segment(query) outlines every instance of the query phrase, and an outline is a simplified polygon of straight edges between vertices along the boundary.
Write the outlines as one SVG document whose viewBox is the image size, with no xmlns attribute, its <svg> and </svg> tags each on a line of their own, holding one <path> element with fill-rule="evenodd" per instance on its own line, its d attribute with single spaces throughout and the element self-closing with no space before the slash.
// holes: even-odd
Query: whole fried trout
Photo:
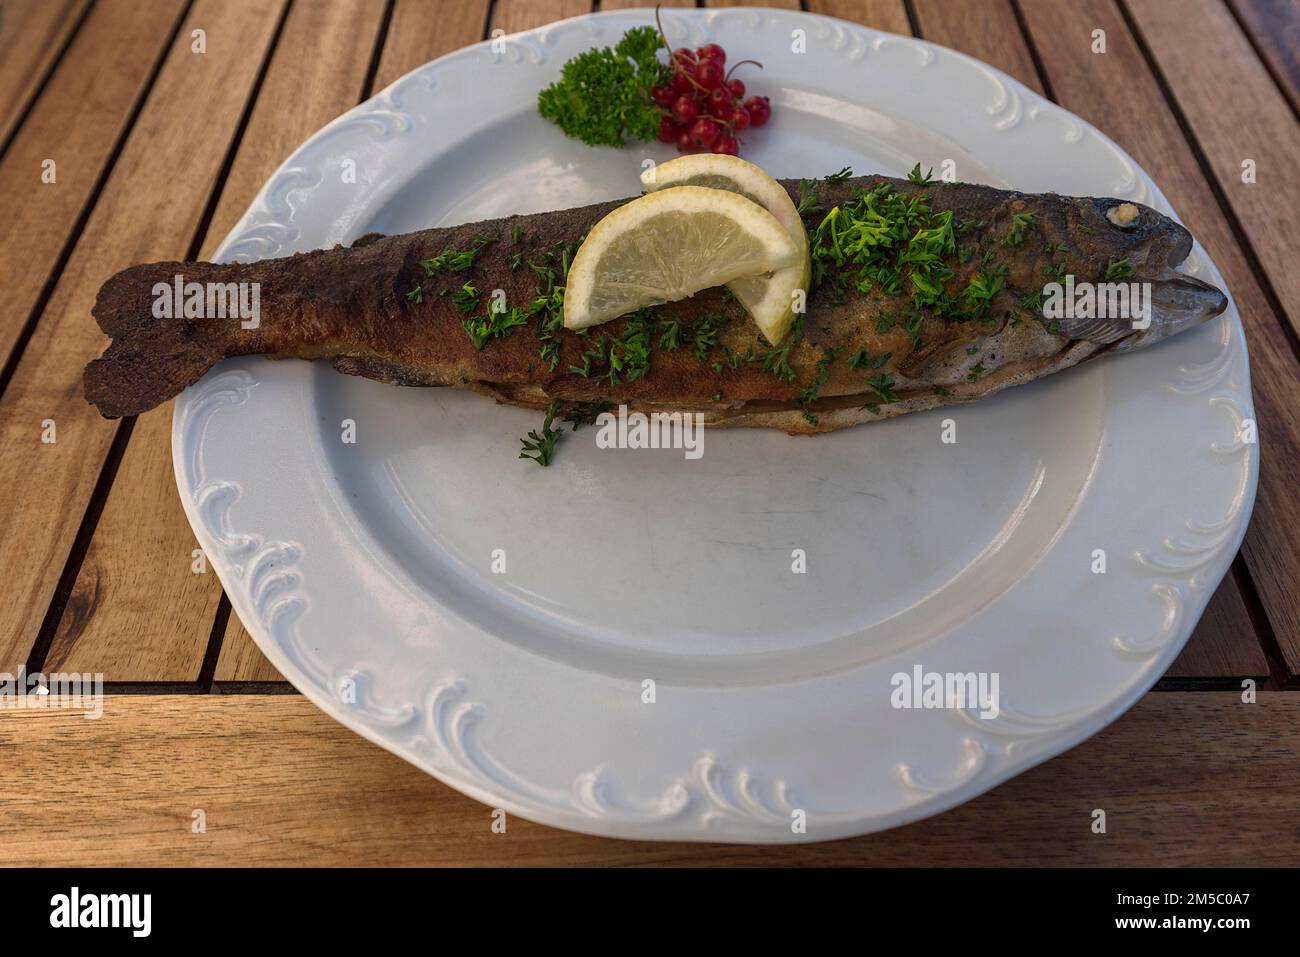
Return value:
<svg viewBox="0 0 1300 957">
<path fill-rule="evenodd" d="M 814 281 L 802 320 L 782 344 L 771 346 L 725 288 L 711 289 L 578 333 L 559 327 L 564 275 L 576 245 L 618 202 L 387 236 L 365 235 L 350 245 L 246 264 L 167 262 L 135 266 L 113 276 L 101 288 L 92 314 L 113 342 L 85 371 L 85 396 L 108 418 L 139 414 L 178 394 L 223 358 L 245 355 L 330 361 L 338 371 L 393 384 L 471 389 L 510 404 L 543 409 L 558 401 L 561 417 L 582 417 L 621 403 L 641 411 L 700 412 L 708 424 L 820 432 L 948 404 L 972 401 L 1103 355 L 1147 345 L 1220 314 L 1228 300 L 1219 289 L 1174 271 L 1193 246 L 1189 231 L 1155 210 L 1116 199 L 1034 195 L 969 184 L 924 183 L 871 176 L 783 183 L 803 213 L 814 250 Z M 865 279 L 836 243 L 834 217 L 872 192 L 922 203 L 929 223 L 950 210 L 951 248 L 942 263 L 940 288 L 923 297 L 901 262 L 894 281 Z M 1114 278 L 1151 285 L 1150 323 L 1139 330 L 1129 318 L 1068 318 L 1043 314 L 1044 286 L 1069 277 L 1077 284 Z M 179 278 L 208 290 L 258 283 L 260 316 L 255 329 L 222 310 L 179 308 L 160 319 L 158 304 Z"/>
</svg>

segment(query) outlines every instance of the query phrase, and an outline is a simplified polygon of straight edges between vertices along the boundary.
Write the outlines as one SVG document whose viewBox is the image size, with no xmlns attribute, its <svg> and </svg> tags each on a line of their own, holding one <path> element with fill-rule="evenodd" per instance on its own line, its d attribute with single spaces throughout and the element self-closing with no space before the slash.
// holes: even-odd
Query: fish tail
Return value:
<svg viewBox="0 0 1300 957">
<path fill-rule="evenodd" d="M 224 281 L 230 268 L 208 264 L 166 262 L 134 266 L 111 277 L 100 290 L 92 314 L 100 327 L 113 341 L 102 356 L 88 363 L 83 376 L 85 397 L 108 419 L 136 415 L 168 400 L 202 377 L 214 364 L 232 352 L 239 323 L 184 317 L 184 310 L 169 309 L 171 316 L 158 317 L 155 307 L 165 287 L 172 287 L 177 275 L 184 274 L 186 280 Z"/>
</svg>

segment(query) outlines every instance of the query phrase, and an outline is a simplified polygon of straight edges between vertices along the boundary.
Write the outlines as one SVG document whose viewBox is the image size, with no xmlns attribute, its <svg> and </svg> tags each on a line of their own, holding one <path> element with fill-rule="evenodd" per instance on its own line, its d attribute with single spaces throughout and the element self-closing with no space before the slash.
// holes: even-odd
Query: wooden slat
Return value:
<svg viewBox="0 0 1300 957">
<path fill-rule="evenodd" d="M 661 0 L 656 4 L 652 4 L 645 0 L 597 0 L 597 6 L 600 12 L 638 8 L 648 8 L 656 5 L 666 7 L 696 7 L 694 0 Z"/>
<path fill-rule="evenodd" d="M 1231 569 L 1210 601 L 1203 615 L 1182 651 L 1166 672 L 1165 678 L 1216 678 L 1267 677 L 1270 670 L 1256 629 L 1248 611 L 1234 574 Z"/>
<path fill-rule="evenodd" d="M 589 0 L 496 0 L 492 10 L 491 30 L 499 29 L 512 33 L 534 28 L 557 20 L 569 18 L 590 12 L 592 6 Z"/>
<path fill-rule="evenodd" d="M 1300 603 L 1294 585 L 1300 578 L 1300 539 L 1293 530 L 1300 526 L 1300 498 L 1296 492 L 1294 465 L 1300 458 L 1300 369 L 1279 317 L 1273 313 L 1145 60 L 1114 4 L 1106 0 L 1083 0 L 1069 5 L 1026 0 L 1020 6 L 1060 104 L 1089 120 L 1118 141 L 1155 177 L 1168 199 L 1219 266 L 1239 307 L 1250 347 L 1253 392 L 1260 429 L 1261 476 L 1254 514 L 1243 552 L 1278 643 L 1293 673 L 1300 669 Z M 1094 55 L 1090 49 L 1092 30 L 1107 30 L 1107 53 Z"/>
<path fill-rule="evenodd" d="M 1284 866 L 1300 860 L 1300 831 L 1295 826 L 1295 795 L 1300 789 L 1300 694 L 1267 691 L 1251 706 L 1234 693 L 1154 693 L 1089 742 L 958 808 L 911 826 L 866 837 L 795 847 L 758 847 L 617 841 L 571 834 L 510 817 L 505 835 L 491 833 L 491 809 L 462 796 L 332 721 L 301 697 L 288 695 L 110 696 L 99 721 L 60 711 L 0 711 L 0 739 L 20 740 L 23 746 L 5 748 L 6 772 L 15 781 L 40 781 L 40 787 L 12 788 L 0 808 L 0 864 L 11 865 L 509 865 L 761 864 L 959 866 L 1051 865 Z M 1095 807 L 1107 811 L 1107 834 L 1090 832 Z M 206 832 L 192 833 L 193 811 L 204 811 Z M 49 755 L 59 756 L 59 774 L 49 774 Z"/>
<path fill-rule="evenodd" d="M 229 617 L 213 680 L 219 683 L 232 682 L 282 682 L 286 680 L 262 653 L 236 615 L 232 612 Z"/>
<path fill-rule="evenodd" d="M 795 10 L 800 9 L 800 0 L 706 0 L 705 5 L 711 7 L 734 7 L 741 6 L 782 8 Z"/>
<path fill-rule="evenodd" d="M 461 47 L 484 39 L 490 0 L 460 0 L 456 3 L 440 5 L 436 15 L 431 17 L 426 0 L 396 0 L 374 85 L 374 91 L 383 89 L 406 73 L 429 61 Z"/>
<path fill-rule="evenodd" d="M 989 0 L 976 4 L 961 0 L 914 0 L 914 6 L 921 35 L 926 39 L 971 55 L 1002 70 L 1040 94 L 1044 92 L 1030 53 L 1015 16 L 1010 0 Z"/>
<path fill-rule="evenodd" d="M 0 366 L 8 361 L 58 264 L 77 223 L 104 170 L 174 26 L 183 6 L 180 0 L 104 0 L 92 10 L 0 164 L 0 195 L 5 198 L 5 228 L 0 233 L 0 281 L 5 291 L 0 300 Z M 41 181 L 44 161 L 54 160 L 56 183 Z"/>
<path fill-rule="evenodd" d="M 1300 6 L 1293 0 L 1227 0 L 1247 29 L 1294 110 L 1300 113 Z"/>
<path fill-rule="evenodd" d="M 0 5 L 0 147 L 8 141 L 25 109 L 46 77 L 91 0 L 4 0 Z"/>
<path fill-rule="evenodd" d="M 487 0 L 477 0 L 449 7 L 437 17 L 430 17 L 425 0 L 398 0 L 392 15 L 374 86 L 376 90 L 385 87 L 408 72 L 441 55 L 483 39 L 488 8 Z M 236 615 L 232 611 L 223 638 L 214 679 L 218 682 L 264 682 L 284 680 L 277 670 L 265 659 Z M 292 145 L 308 136 L 314 127 L 309 126 Z"/>
<path fill-rule="evenodd" d="M 9 501 L 22 502 L 22 509 L 0 509 L 0 577 L 7 585 L 6 600 L 0 604 L 0 670 L 13 670 L 25 662 L 52 598 L 118 426 L 101 418 L 81 395 L 82 368 L 105 344 L 89 313 L 99 286 L 109 275 L 133 263 L 184 256 L 195 234 L 282 10 L 283 0 L 243 0 L 239 3 L 197 0 L 183 26 L 29 344 L 0 403 L 0 485 Z M 206 30 L 207 53 L 191 52 L 191 29 Z M 41 443 L 42 420 L 56 422 L 57 442 Z"/>
<path fill-rule="evenodd" d="M 1295 267 L 1300 246 L 1300 128 L 1289 106 L 1221 0 L 1185 0 L 1178 4 L 1149 0 L 1130 0 L 1128 7 L 1224 195 L 1230 205 L 1280 301 L 1293 330 L 1300 336 L 1300 270 Z M 1254 159 L 1256 182 L 1243 183 L 1242 161 Z"/>
<path fill-rule="evenodd" d="M 810 12 L 839 18 L 862 24 L 872 28 L 905 35 L 912 33 L 903 0 L 810 0 L 809 5 Z"/>
<path fill-rule="evenodd" d="M 195 540 L 176 493 L 171 457 L 172 402 L 138 418 L 46 661 L 49 669 L 102 673 L 117 681 L 193 681 L 199 677 L 222 589 L 211 569 L 197 575 L 192 569 Z M 285 157 L 315 130 L 360 100 L 384 13 L 384 0 L 349 0 L 345 3 L 292 5 L 286 19 L 253 110 L 202 245 L 199 258 L 209 258 L 246 209 L 259 188 Z"/>
</svg>

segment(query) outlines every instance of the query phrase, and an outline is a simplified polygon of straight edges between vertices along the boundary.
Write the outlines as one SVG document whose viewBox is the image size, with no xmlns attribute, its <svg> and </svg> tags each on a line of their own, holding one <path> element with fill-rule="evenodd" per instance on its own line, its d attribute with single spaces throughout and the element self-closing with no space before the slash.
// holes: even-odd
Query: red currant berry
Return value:
<svg viewBox="0 0 1300 957">
<path fill-rule="evenodd" d="M 744 105 L 750 116 L 750 126 L 759 127 L 767 123 L 771 117 L 772 111 L 769 97 L 754 96 L 745 101 Z"/>
<path fill-rule="evenodd" d="M 683 71 L 678 71 L 674 73 L 669 85 L 674 96 L 684 95 L 690 95 L 694 93 L 695 87 L 688 76 Z"/>
<path fill-rule="evenodd" d="M 716 154 L 733 155 L 738 155 L 739 151 L 739 144 L 735 137 L 724 134 L 715 141 L 712 147 L 712 152 Z"/>
<path fill-rule="evenodd" d="M 683 69 L 693 68 L 696 63 L 696 53 L 689 48 L 682 47 L 674 50 L 671 56 L 671 64 L 674 68 Z"/>
<path fill-rule="evenodd" d="M 704 60 L 697 64 L 694 75 L 695 81 L 706 90 L 712 90 L 722 86 L 724 81 L 724 72 L 721 65 L 711 60 Z"/>
<path fill-rule="evenodd" d="M 684 130 L 676 137 L 676 143 L 678 151 L 684 153 L 694 152 L 696 148 L 689 130 Z"/>
<path fill-rule="evenodd" d="M 725 51 L 719 44 L 713 43 L 709 43 L 697 49 L 695 54 L 698 60 L 702 61 L 706 59 L 715 59 L 719 66 L 725 65 L 726 55 Z"/>
<path fill-rule="evenodd" d="M 661 117 L 658 138 L 659 141 L 665 143 L 672 143 L 676 141 L 682 130 L 680 124 L 676 123 L 671 116 L 665 115 Z"/>
<path fill-rule="evenodd" d="M 696 121 L 690 130 L 691 140 L 696 147 L 704 149 L 710 149 L 718 139 L 721 132 L 719 125 L 712 118 L 704 117 Z"/>
<path fill-rule="evenodd" d="M 746 129 L 751 123 L 750 113 L 744 107 L 737 107 L 731 115 L 730 120 L 732 128 L 737 132 Z"/>
<path fill-rule="evenodd" d="M 719 107 L 729 109 L 732 105 L 732 97 L 730 91 L 724 87 L 720 87 L 710 91 L 707 98 L 709 110 L 715 116 L 719 115 L 717 111 Z"/>
<path fill-rule="evenodd" d="M 727 84 L 727 88 L 736 100 L 743 100 L 745 95 L 746 88 L 744 83 L 738 79 L 732 79 Z"/>
<path fill-rule="evenodd" d="M 675 95 L 671 86 L 667 84 L 652 86 L 651 93 L 651 98 L 654 103 L 659 106 L 666 109 L 670 108 L 675 98 Z"/>
<path fill-rule="evenodd" d="M 700 110 L 698 101 L 691 96 L 685 94 L 678 97 L 675 101 L 672 108 L 673 114 L 677 121 L 684 125 L 689 125 L 699 116 Z"/>
</svg>

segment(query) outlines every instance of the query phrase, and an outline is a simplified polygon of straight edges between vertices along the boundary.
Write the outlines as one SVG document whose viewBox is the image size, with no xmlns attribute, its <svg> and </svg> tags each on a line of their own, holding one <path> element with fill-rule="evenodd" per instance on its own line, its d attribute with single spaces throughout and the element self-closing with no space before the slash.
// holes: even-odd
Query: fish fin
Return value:
<svg viewBox="0 0 1300 957">
<path fill-rule="evenodd" d="M 161 319 L 153 316 L 154 288 L 157 283 L 168 283 L 177 272 L 193 272 L 196 264 L 157 263 L 133 267 L 111 277 L 101 289 L 92 313 L 101 329 L 114 339 L 102 356 L 88 363 L 83 376 L 84 396 L 108 419 L 141 413 L 171 398 L 203 376 L 214 364 L 226 356 L 230 336 L 222 327 L 189 318 Z"/>
</svg>

